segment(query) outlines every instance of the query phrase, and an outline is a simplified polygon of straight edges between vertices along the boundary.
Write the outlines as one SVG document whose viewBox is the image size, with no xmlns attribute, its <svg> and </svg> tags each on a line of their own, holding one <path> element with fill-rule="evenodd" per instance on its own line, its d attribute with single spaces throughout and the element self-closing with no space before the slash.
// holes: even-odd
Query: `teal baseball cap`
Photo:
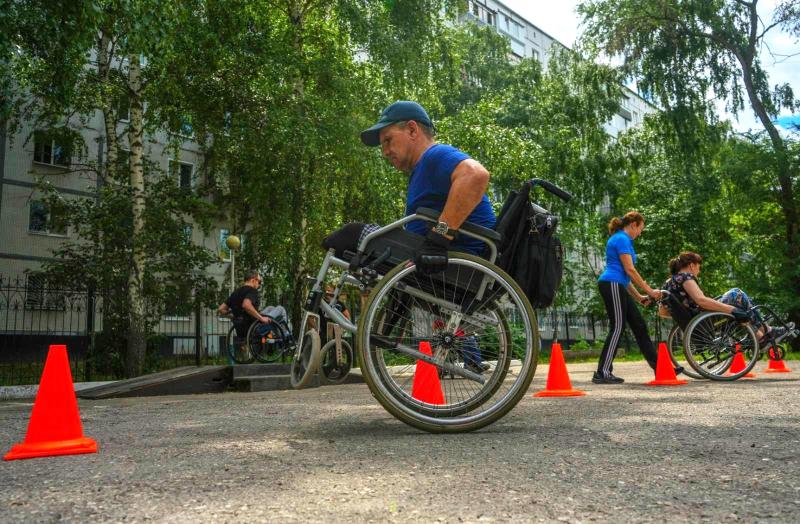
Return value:
<svg viewBox="0 0 800 524">
<path fill-rule="evenodd" d="M 418 103 L 411 101 L 397 101 L 387 107 L 383 110 L 377 123 L 371 127 L 361 132 L 360 137 L 365 146 L 376 146 L 380 145 L 380 141 L 379 134 L 381 129 L 398 122 L 402 122 L 413 120 L 430 128 L 433 129 L 433 125 L 430 118 L 424 108 Z"/>
</svg>

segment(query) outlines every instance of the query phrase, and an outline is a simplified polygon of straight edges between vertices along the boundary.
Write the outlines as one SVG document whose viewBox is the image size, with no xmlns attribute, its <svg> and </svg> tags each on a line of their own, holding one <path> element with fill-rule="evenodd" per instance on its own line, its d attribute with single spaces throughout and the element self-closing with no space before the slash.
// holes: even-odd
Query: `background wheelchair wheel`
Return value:
<svg viewBox="0 0 800 524">
<path fill-rule="evenodd" d="M 494 422 L 508 413 L 526 392 L 535 372 L 540 342 L 535 314 L 522 290 L 506 273 L 484 259 L 463 253 L 451 253 L 447 273 L 431 276 L 418 275 L 415 266 L 402 263 L 385 275 L 371 292 L 364 313 L 360 317 L 356 342 L 363 375 L 374 396 L 390 413 L 405 423 L 429 432 L 460 432 L 478 429 Z M 436 361 L 450 363 L 459 373 L 438 367 L 444 403 L 440 405 L 423 402 L 412 395 L 417 359 L 397 349 L 418 350 L 422 341 L 430 343 Z M 464 369 L 471 370 L 472 378 L 463 377 Z M 487 364 L 489 369 L 481 370 L 479 364 Z M 486 288 L 479 299 L 480 288 Z M 474 379 L 482 376 L 483 383 Z"/>
<path fill-rule="evenodd" d="M 750 324 L 739 323 L 729 314 L 717 312 L 705 312 L 694 317 L 687 327 L 684 339 L 686 359 L 694 369 L 705 378 L 723 381 L 731 381 L 742 377 L 754 367 L 759 357 L 759 348 L 756 335 Z M 742 353 L 746 367 L 736 373 L 727 373 L 731 366 L 736 353 Z"/>
<path fill-rule="evenodd" d="M 302 389 L 310 384 L 319 368 L 320 350 L 320 337 L 316 330 L 311 329 L 306 331 L 294 355 L 291 366 L 291 384 L 294 389 Z"/>
<path fill-rule="evenodd" d="M 703 379 L 704 377 L 695 371 L 691 365 L 686 359 L 683 340 L 684 336 L 683 330 L 676 324 L 669 333 L 667 339 L 667 346 L 670 352 L 670 356 L 674 367 L 679 366 L 684 368 L 683 374 L 694 379 Z"/>
<path fill-rule="evenodd" d="M 255 359 L 263 363 L 273 363 L 281 359 L 287 351 L 287 345 L 288 335 L 277 322 L 274 321 L 268 324 L 254 323 L 249 327 L 247 340 Z"/>
<path fill-rule="evenodd" d="M 227 353 L 234 362 L 238 364 L 249 364 L 253 362 L 255 358 L 246 337 L 239 337 L 237 336 L 235 327 L 230 327 L 226 341 L 226 345 Z"/>
<path fill-rule="evenodd" d="M 345 380 L 352 367 L 354 354 L 351 345 L 345 340 L 341 340 L 341 358 L 338 358 L 335 338 L 323 345 L 320 354 L 320 382 L 324 384 L 340 384 Z"/>
</svg>

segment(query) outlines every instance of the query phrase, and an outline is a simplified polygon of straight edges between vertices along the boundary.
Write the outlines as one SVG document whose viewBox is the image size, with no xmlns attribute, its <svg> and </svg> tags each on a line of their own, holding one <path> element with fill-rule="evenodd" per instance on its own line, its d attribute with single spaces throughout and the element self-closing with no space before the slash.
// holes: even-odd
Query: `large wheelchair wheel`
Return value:
<svg viewBox="0 0 800 524">
<path fill-rule="evenodd" d="M 705 312 L 695 316 L 687 326 L 684 338 L 685 356 L 692 367 L 703 377 L 715 380 L 728 381 L 736 380 L 752 370 L 759 358 L 759 348 L 756 334 L 750 324 L 737 322 L 730 314 L 717 312 Z M 737 353 L 741 354 L 745 364 L 743 368 L 734 373 L 728 372 Z"/>
<path fill-rule="evenodd" d="M 247 337 L 238 337 L 235 327 L 231 327 L 228 333 L 226 341 L 226 349 L 231 360 L 237 364 L 249 364 L 253 362 L 255 358 Z"/>
<path fill-rule="evenodd" d="M 298 345 L 293 358 L 290 370 L 290 379 L 292 387 L 296 389 L 302 389 L 309 385 L 313 379 L 319 368 L 320 356 L 320 338 L 318 332 L 314 329 L 309 329 L 304 333 L 303 338 Z"/>
<path fill-rule="evenodd" d="M 257 321 L 251 325 L 248 331 L 247 341 L 255 358 L 260 362 L 265 363 L 274 363 L 281 359 L 288 350 L 289 336 L 280 325 L 277 321 L 273 321 L 268 324 L 263 324 Z"/>
<path fill-rule="evenodd" d="M 684 368 L 683 374 L 694 379 L 703 379 L 704 377 L 695 371 L 691 365 L 687 362 L 684 350 L 684 345 L 683 341 L 684 335 L 683 331 L 679 325 L 675 325 L 668 334 L 667 341 L 667 346 L 669 350 L 671 359 L 674 367 L 680 366 Z"/>
<path fill-rule="evenodd" d="M 447 272 L 431 276 L 420 275 L 413 264 L 403 262 L 385 275 L 371 292 L 369 300 L 359 320 L 356 342 L 364 378 L 372 393 L 385 409 L 403 422 L 428 432 L 462 432 L 478 429 L 494 422 L 508 413 L 525 394 L 535 373 L 540 343 L 535 313 L 518 284 L 504 272 L 484 259 L 463 253 L 451 253 Z M 443 400 L 442 404 L 429 398 L 414 398 L 414 382 L 418 367 L 423 361 L 436 369 Z M 423 341 L 429 344 L 432 355 L 425 360 L 420 353 Z"/>
</svg>

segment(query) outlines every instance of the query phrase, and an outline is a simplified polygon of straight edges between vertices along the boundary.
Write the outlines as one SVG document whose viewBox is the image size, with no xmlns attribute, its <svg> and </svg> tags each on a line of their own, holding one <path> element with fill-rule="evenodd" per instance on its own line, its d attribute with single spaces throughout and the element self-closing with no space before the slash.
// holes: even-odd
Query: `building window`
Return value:
<svg viewBox="0 0 800 524">
<path fill-rule="evenodd" d="M 170 174 L 175 177 L 181 189 L 190 190 L 194 188 L 193 168 L 193 164 L 170 160 Z"/>
<path fill-rule="evenodd" d="M 534 49 L 532 49 L 532 55 L 531 55 L 536 61 L 540 61 L 540 54 L 538 50 Z"/>
<path fill-rule="evenodd" d="M 495 23 L 495 18 L 496 16 L 494 12 L 490 10 L 485 6 L 476 1 L 470 1 L 469 6 L 469 11 L 474 17 L 483 22 L 494 27 Z"/>
<path fill-rule="evenodd" d="M 25 299 L 25 309 L 34 310 L 65 310 L 65 295 L 60 290 L 41 273 L 29 273 L 26 278 Z"/>
<path fill-rule="evenodd" d="M 513 39 L 509 39 L 512 52 L 520 58 L 525 57 L 525 45 Z"/>
<path fill-rule="evenodd" d="M 34 162 L 49 165 L 67 167 L 70 165 L 70 149 L 66 144 L 62 143 L 52 135 L 44 131 L 35 131 L 34 136 Z"/>
<path fill-rule="evenodd" d="M 117 108 L 117 117 L 119 121 L 124 122 L 130 122 L 130 98 L 125 94 L 119 97 Z"/>
<path fill-rule="evenodd" d="M 29 232 L 33 233 L 57 236 L 66 236 L 67 228 L 63 215 L 56 210 L 51 209 L 44 201 L 30 201 L 29 224 Z"/>
</svg>

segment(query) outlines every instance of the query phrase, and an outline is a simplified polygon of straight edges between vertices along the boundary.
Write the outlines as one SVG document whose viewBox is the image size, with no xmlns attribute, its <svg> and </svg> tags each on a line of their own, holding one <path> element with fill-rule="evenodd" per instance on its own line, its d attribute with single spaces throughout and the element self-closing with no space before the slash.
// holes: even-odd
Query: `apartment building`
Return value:
<svg viewBox="0 0 800 524">
<path fill-rule="evenodd" d="M 553 46 L 567 47 L 501 2 L 496 0 L 467 0 L 467 12 L 462 16 L 463 20 L 491 26 L 499 33 L 507 37 L 511 48 L 509 59 L 513 62 L 526 58 L 537 59 L 546 68 Z M 606 125 L 606 132 L 615 137 L 621 132 L 642 122 L 645 114 L 655 111 L 657 109 L 626 86 L 620 110 Z"/>
</svg>

